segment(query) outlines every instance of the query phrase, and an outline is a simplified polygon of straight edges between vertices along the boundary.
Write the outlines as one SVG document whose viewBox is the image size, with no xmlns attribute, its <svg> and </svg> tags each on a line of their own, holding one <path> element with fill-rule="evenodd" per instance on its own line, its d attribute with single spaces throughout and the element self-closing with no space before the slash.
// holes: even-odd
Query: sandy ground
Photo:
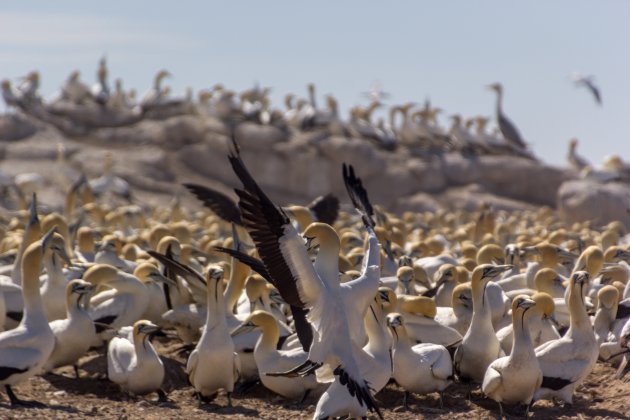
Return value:
<svg viewBox="0 0 630 420">
<path fill-rule="evenodd" d="M 106 358 L 97 352 L 92 352 L 80 361 L 81 379 L 75 379 L 72 368 L 62 368 L 42 377 L 36 377 L 13 388 L 20 398 L 37 400 L 48 405 L 46 409 L 10 409 L 6 395 L 0 402 L 0 419 L 70 419 L 90 417 L 114 419 L 144 419 L 148 420 L 206 418 L 243 418 L 284 419 L 311 418 L 318 398 L 312 396 L 303 403 L 286 401 L 257 384 L 245 393 L 236 393 L 233 398 L 233 407 L 227 407 L 227 398 L 221 393 L 211 404 L 199 407 L 183 371 L 185 359 L 177 354 L 178 344 L 159 342 L 155 344 L 163 358 L 167 371 L 165 384 L 170 402 L 158 403 L 156 395 L 133 397 L 119 391 L 116 385 L 105 379 Z M 533 407 L 530 417 L 540 419 L 582 419 L 586 418 L 613 419 L 630 418 L 630 383 L 611 378 L 616 370 L 606 364 L 599 362 L 584 384 L 578 388 L 572 407 L 557 405 L 550 401 L 538 401 Z M 377 395 L 385 419 L 441 419 L 498 418 L 498 408 L 496 403 L 484 397 L 479 390 L 473 392 L 471 402 L 465 398 L 467 387 L 455 384 L 445 391 L 444 408 L 440 408 L 437 394 L 411 397 L 408 411 L 402 407 L 403 390 L 391 383 Z M 507 418 L 522 418 L 523 412 L 516 408 L 507 408 Z"/>
</svg>

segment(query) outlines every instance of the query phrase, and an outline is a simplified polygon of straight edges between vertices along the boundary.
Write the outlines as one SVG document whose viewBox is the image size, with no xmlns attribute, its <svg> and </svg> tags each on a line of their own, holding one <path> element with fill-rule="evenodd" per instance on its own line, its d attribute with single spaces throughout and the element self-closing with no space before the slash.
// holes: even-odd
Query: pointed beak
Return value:
<svg viewBox="0 0 630 420">
<path fill-rule="evenodd" d="M 570 260 L 574 260 L 578 257 L 576 254 L 561 248 L 558 251 L 558 256 L 562 258 Z"/>
<path fill-rule="evenodd" d="M 245 322 L 233 330 L 230 334 L 231 338 L 254 330 L 256 327 L 253 323 L 249 322 Z"/>
<path fill-rule="evenodd" d="M 503 273 L 512 269 L 514 265 L 509 265 L 505 264 L 507 265 L 499 265 L 493 266 L 489 273 L 490 274 L 485 277 L 493 278 Z"/>
<path fill-rule="evenodd" d="M 157 325 L 151 324 L 144 324 L 146 325 L 142 325 L 140 329 L 142 333 L 146 334 L 147 335 L 151 335 L 157 333 L 160 329 Z"/>
<path fill-rule="evenodd" d="M 65 248 L 61 248 L 55 253 L 69 266 L 73 265 L 72 264 L 71 260 L 66 251 Z"/>
<path fill-rule="evenodd" d="M 177 283 L 173 280 L 169 278 L 158 272 L 153 272 L 149 277 L 154 281 L 172 286 L 177 286 Z"/>
<path fill-rule="evenodd" d="M 628 261 L 630 260 L 630 252 L 629 252 L 625 250 L 621 249 L 616 252 L 614 257 L 621 260 Z"/>
<path fill-rule="evenodd" d="M 382 301 L 390 303 L 389 294 L 385 291 L 379 291 L 379 295 Z"/>
<path fill-rule="evenodd" d="M 305 245 L 307 249 L 307 251 L 310 251 L 314 249 L 315 247 L 315 245 L 313 245 L 314 237 L 304 237 L 305 243 Z"/>
<path fill-rule="evenodd" d="M 523 299 L 517 306 L 526 310 L 536 305 L 536 303 L 534 300 L 530 299 Z"/>
</svg>

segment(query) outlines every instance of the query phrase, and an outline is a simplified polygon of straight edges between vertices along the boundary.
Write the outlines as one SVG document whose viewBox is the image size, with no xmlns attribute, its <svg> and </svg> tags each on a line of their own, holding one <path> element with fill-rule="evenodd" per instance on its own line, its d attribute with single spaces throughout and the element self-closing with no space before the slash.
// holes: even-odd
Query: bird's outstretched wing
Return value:
<svg viewBox="0 0 630 420">
<path fill-rule="evenodd" d="M 156 259 L 166 267 L 167 267 L 175 273 L 183 278 L 188 282 L 195 281 L 199 282 L 206 286 L 206 282 L 202 274 L 191 268 L 186 265 L 182 264 L 167 256 L 152 250 L 147 250 L 148 254 L 152 257 Z"/>
<path fill-rule="evenodd" d="M 223 220 L 241 226 L 243 225 L 239 208 L 235 202 L 228 196 L 222 193 L 207 187 L 192 183 L 184 183 L 183 185 L 201 201 L 203 205 L 212 211 Z"/>
<path fill-rule="evenodd" d="M 375 224 L 373 217 L 374 215 L 374 209 L 368 197 L 367 192 L 363 186 L 360 178 L 356 176 L 352 165 L 346 165 L 344 162 L 342 169 L 342 173 L 346 189 L 351 200 L 354 206 L 364 217 L 364 222 L 373 228 Z"/>
</svg>

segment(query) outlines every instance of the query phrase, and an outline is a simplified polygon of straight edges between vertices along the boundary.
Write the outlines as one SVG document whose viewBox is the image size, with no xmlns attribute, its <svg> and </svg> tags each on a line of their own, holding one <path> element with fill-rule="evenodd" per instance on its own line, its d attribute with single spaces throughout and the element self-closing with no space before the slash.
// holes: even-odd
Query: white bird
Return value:
<svg viewBox="0 0 630 420">
<path fill-rule="evenodd" d="M 151 336 L 159 330 L 157 326 L 146 320 L 139 320 L 134 323 L 132 341 L 127 337 L 113 337 L 108 346 L 107 362 L 108 379 L 119 385 L 122 390 L 135 395 L 144 395 L 154 392 L 158 393 L 160 401 L 164 401 L 166 396 L 160 388 L 164 379 L 165 372 L 163 363 L 150 341 Z"/>
<path fill-rule="evenodd" d="M 83 276 L 84 280 L 99 286 L 103 285 L 112 288 L 98 293 L 91 298 L 90 303 L 91 307 L 89 313 L 95 324 L 97 333 L 102 339 L 107 338 L 109 333 L 107 330 L 117 330 L 122 327 L 131 325 L 143 315 L 149 304 L 149 296 L 143 281 L 154 281 L 169 282 L 170 280 L 161 275 L 155 266 L 151 264 L 143 264 L 137 267 L 133 275 L 118 270 L 114 267 L 103 264 L 96 264 L 88 269 Z"/>
<path fill-rule="evenodd" d="M 397 303 L 397 311 L 404 315 L 406 331 L 410 339 L 416 343 L 430 343 L 437 344 L 449 347 L 460 343 L 463 337 L 457 330 L 449 326 L 443 325 L 434 319 L 437 313 L 437 307 L 432 299 L 422 296 L 399 296 Z"/>
<path fill-rule="evenodd" d="M 232 331 L 231 335 L 236 336 L 241 333 L 256 328 L 262 329 L 262 333 L 258 339 L 254 351 L 254 355 L 261 382 L 265 387 L 287 399 L 299 399 L 303 401 L 311 391 L 316 389 L 320 386 L 316 380 L 315 375 L 311 375 L 304 377 L 295 377 L 269 376 L 265 373 L 286 371 L 305 362 L 308 358 L 308 354 L 301 347 L 288 350 L 278 350 L 277 348 L 280 336 L 277 321 L 270 313 L 263 311 L 253 311 L 241 326 Z"/>
<path fill-rule="evenodd" d="M 51 329 L 55 337 L 55 344 L 54 349 L 44 367 L 44 371 L 50 371 L 54 368 L 71 364 L 74 366 L 76 377 L 80 378 L 77 363 L 78 359 L 86 353 L 96 338 L 96 331 L 93 322 L 88 313 L 85 306 L 89 304 L 89 297 L 96 287 L 78 278 L 67 283 L 65 301 L 67 314 L 67 318 L 53 321 L 49 323 Z"/>
<path fill-rule="evenodd" d="M 461 335 L 465 335 L 471 323 L 473 302 L 470 282 L 457 285 L 453 290 L 452 297 L 452 303 L 451 307 L 436 307 L 436 313 L 435 320 L 442 325 L 448 327 L 455 329 Z"/>
<path fill-rule="evenodd" d="M 570 313 L 570 325 L 569 329 L 562 338 L 548 342 L 536 348 L 536 355 L 543 373 L 543 381 L 541 387 L 536 391 L 535 400 L 556 397 L 571 405 L 574 390 L 586 377 L 591 371 L 597 361 L 598 353 L 598 348 L 594 333 L 584 303 L 584 291 L 588 289 L 589 275 L 583 271 L 577 271 L 571 275 L 569 286 L 569 294 L 568 301 Z"/>
<path fill-rule="evenodd" d="M 201 337 L 195 348 L 190 355 L 186 367 L 190 382 L 195 389 L 199 403 L 205 402 L 212 399 L 221 388 L 227 392 L 228 405 L 232 406 L 231 397 L 235 383 L 238 379 L 239 361 L 227 324 L 225 303 L 222 284 L 223 270 L 219 267 L 209 266 L 207 276 L 207 316 Z"/>
<path fill-rule="evenodd" d="M 118 238 L 112 235 L 108 235 L 102 240 L 94 257 L 94 263 L 101 264 L 106 264 L 114 267 L 128 273 L 132 273 L 136 267 L 136 262 L 125 260 L 118 255 L 116 245 Z"/>
<path fill-rule="evenodd" d="M 608 284 L 597 291 L 598 305 L 597 310 L 593 320 L 593 328 L 598 346 L 600 346 L 609 340 L 609 335 L 614 324 L 618 308 L 619 292 L 617 288 Z"/>
<path fill-rule="evenodd" d="M 21 261 L 22 281 L 22 290 L 24 305 L 24 315 L 20 324 L 14 329 L 0 333 L 0 385 L 4 385 L 12 406 L 19 405 L 32 405 L 36 402 L 22 401 L 15 396 L 11 386 L 24 381 L 40 372 L 54 348 L 54 335 L 49 326 L 43 308 L 39 287 L 39 274 L 41 270 L 43 254 L 53 241 L 58 240 L 53 236 L 54 230 L 46 234 L 43 239 L 32 244 L 27 248 Z"/>
<path fill-rule="evenodd" d="M 110 192 L 127 200 L 130 201 L 132 196 L 131 188 L 128 182 L 121 178 L 113 174 L 112 170 L 113 164 L 113 157 L 111 153 L 107 152 L 104 157 L 104 164 L 103 175 L 97 178 L 89 180 L 88 183 L 93 193 L 98 196 L 102 195 L 108 192 Z"/>
<path fill-rule="evenodd" d="M 259 254 L 284 299 L 291 305 L 309 310 L 308 319 L 313 326 L 313 338 L 307 361 L 280 375 L 305 375 L 314 372 L 324 365 L 333 372 L 335 380 L 318 402 L 315 414 L 318 418 L 337 415 L 365 416 L 368 410 L 373 410 L 380 414 L 370 390 L 369 385 L 362 376 L 354 352 L 363 350 L 351 339 L 349 314 L 341 295 L 338 271 L 331 272 L 331 268 L 320 265 L 317 269 L 313 266 L 303 242 L 285 212 L 278 208 L 263 192 L 249 173 L 239 155 L 238 147 L 234 141 L 234 149 L 229 157 L 232 167 L 244 186 L 243 190 L 237 189 L 242 219 L 255 244 Z M 353 281 L 364 283 L 367 276 L 374 279 L 376 286 L 369 299 L 373 298 L 378 288 L 379 266 L 372 266 L 364 269 L 363 277 Z M 336 241 L 336 250 L 326 250 L 324 245 L 319 247 L 318 260 L 322 257 L 321 252 L 334 254 L 334 259 L 338 261 L 339 239 L 337 235 L 326 240 Z M 340 391 L 333 394 L 327 392 L 336 384 L 342 385 Z M 330 407 L 332 412 L 322 410 L 324 406 Z M 325 256 L 328 262 L 331 256 Z"/>
<path fill-rule="evenodd" d="M 501 357 L 490 364 L 485 373 L 482 385 L 482 391 L 489 397 L 499 403 L 501 417 L 503 417 L 503 410 L 502 403 L 514 404 L 523 403 L 527 405 L 527 411 L 525 415 L 527 417 L 534 393 L 539 387 L 542 382 L 542 373 L 534 349 L 529 332 L 529 320 L 533 312 L 529 310 L 536 306 L 536 302 L 522 295 L 515 298 L 512 303 L 512 324 L 514 332 L 512 349 L 509 356 Z"/>
<path fill-rule="evenodd" d="M 58 234 L 54 234 L 60 238 L 49 246 L 49 249 L 45 252 L 43 264 L 46 270 L 46 275 L 40 276 L 40 283 L 43 282 L 40 291 L 44 306 L 44 310 L 49 321 L 66 318 L 66 288 L 68 281 L 62 269 L 62 260 L 71 265 L 70 259 L 65 249 L 65 242 L 63 237 Z"/>
<path fill-rule="evenodd" d="M 512 268 L 507 265 L 498 265 L 484 264 L 476 267 L 473 272 L 471 281 L 473 304 L 473 312 L 470 325 L 460 345 L 454 355 L 454 366 L 456 374 L 462 379 L 481 383 L 487 368 L 491 362 L 504 355 L 492 325 L 491 311 L 486 292 L 486 287 L 489 281 Z"/>
<path fill-rule="evenodd" d="M 403 316 L 397 313 L 390 313 L 387 318 L 387 324 L 394 337 L 394 342 L 392 354 L 393 378 L 405 391 L 403 406 L 407 407 L 408 396 L 410 392 L 421 394 L 440 392 L 440 406 L 442 406 L 442 395 L 444 390 L 452 382 L 453 374 L 453 367 L 451 358 L 446 348 L 440 345 L 427 343 L 415 344 L 408 337 Z"/>
<path fill-rule="evenodd" d="M 530 336 L 535 347 L 552 340 L 558 339 L 561 337 L 555 325 L 554 310 L 555 306 L 554 301 L 547 293 L 540 292 L 532 295 L 531 299 L 535 301 L 536 305 L 531 311 L 530 319 L 528 323 Z M 509 325 L 497 331 L 497 337 L 501 343 L 501 347 L 506 354 L 510 353 L 512 349 L 514 332 L 513 325 Z"/>
</svg>

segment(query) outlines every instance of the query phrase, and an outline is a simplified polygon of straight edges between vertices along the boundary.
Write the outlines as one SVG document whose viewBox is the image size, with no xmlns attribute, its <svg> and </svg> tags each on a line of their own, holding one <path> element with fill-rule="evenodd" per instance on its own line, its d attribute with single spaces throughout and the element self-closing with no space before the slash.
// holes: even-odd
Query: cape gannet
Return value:
<svg viewBox="0 0 630 420">
<path fill-rule="evenodd" d="M 428 343 L 439 344 L 448 347 L 459 344 L 463 338 L 461 334 L 451 327 L 441 324 L 434 319 L 437 313 L 437 308 L 434 301 L 429 298 L 422 296 L 402 296 L 398 299 L 397 306 L 397 310 L 404 316 L 406 329 L 409 338 L 416 343 Z"/>
<path fill-rule="evenodd" d="M 302 241 L 286 214 L 271 202 L 249 173 L 240 157 L 237 144 L 233 138 L 233 149 L 229 156 L 232 168 L 243 184 L 243 189 L 236 189 L 243 221 L 255 244 L 259 254 L 282 296 L 290 305 L 309 309 L 308 317 L 314 328 L 313 341 L 310 347 L 308 360 L 281 375 L 309 374 L 326 364 L 333 372 L 336 382 L 345 387 L 346 393 L 324 394 L 317 404 L 325 404 L 327 399 L 334 399 L 338 402 L 337 407 L 344 410 L 340 413 L 322 413 L 327 416 L 346 414 L 362 417 L 371 409 L 381 414 L 370 392 L 369 385 L 362 377 L 352 350 L 354 346 L 349 328 L 345 305 L 341 298 L 338 273 L 324 273 L 313 266 Z M 366 270 L 365 276 L 375 276 L 377 289 L 379 268 L 374 266 Z M 339 242 L 337 236 L 337 249 L 333 258 L 337 261 Z"/>
<path fill-rule="evenodd" d="M 137 395 L 144 395 L 154 392 L 158 393 L 160 400 L 164 400 L 166 396 L 160 388 L 164 379 L 165 372 L 163 363 L 150 341 L 151 336 L 158 332 L 159 327 L 146 320 L 141 320 L 134 322 L 131 342 L 128 337 L 113 337 L 108 346 L 107 364 L 108 379 L 119 385 L 122 390 Z"/>
<path fill-rule="evenodd" d="M 89 298 L 96 286 L 76 278 L 67 284 L 65 300 L 66 304 L 67 318 L 53 321 L 49 323 L 51 329 L 55 337 L 55 344 L 54 349 L 44 367 L 44 371 L 50 371 L 54 368 L 71 364 L 74 366 L 76 377 L 80 377 L 77 364 L 78 359 L 86 353 L 96 338 L 96 331 L 92 320 L 89 315 L 85 306 L 89 304 Z"/>
<path fill-rule="evenodd" d="M 108 334 L 107 329 L 117 330 L 122 327 L 131 325 L 140 318 L 145 311 L 149 303 L 149 297 L 146 287 L 140 277 L 145 281 L 149 280 L 161 282 L 167 282 L 172 281 L 161 275 L 155 266 L 149 264 L 138 266 L 133 275 L 120 271 L 110 265 L 96 264 L 88 269 L 83 276 L 84 280 L 99 286 L 103 285 L 111 288 L 94 295 L 90 300 L 91 307 L 89 313 L 95 324 L 96 330 L 101 338 L 106 338 Z"/>
<path fill-rule="evenodd" d="M 531 298 L 537 305 L 531 309 L 531 313 L 528 324 L 530 337 L 535 347 L 552 340 L 559 339 L 561 336 L 556 327 L 557 322 L 554 317 L 554 310 L 555 306 L 553 298 L 545 292 L 539 292 L 532 295 Z M 510 353 L 512 349 L 514 332 L 513 325 L 509 325 L 497 331 L 497 337 L 501 343 L 501 347 L 506 354 Z"/>
<path fill-rule="evenodd" d="M 310 392 L 320 386 L 313 375 L 302 377 L 295 377 L 269 376 L 265 373 L 286 371 L 305 362 L 309 355 L 301 347 L 288 350 L 278 350 L 279 332 L 277 321 L 270 313 L 263 311 L 253 311 L 240 327 L 232 331 L 231 335 L 234 336 L 254 328 L 263 330 L 256 344 L 254 351 L 254 356 L 262 384 L 272 391 L 288 399 L 299 399 L 303 401 Z"/>
<path fill-rule="evenodd" d="M 43 284 L 40 291 L 44 305 L 44 309 L 48 320 L 51 321 L 65 318 L 66 314 L 66 288 L 68 281 L 62 269 L 62 261 L 65 261 L 68 265 L 72 265 L 70 259 L 65 249 L 65 240 L 60 234 L 55 233 L 57 240 L 52 243 L 45 253 L 43 263 L 46 270 L 46 275 L 40 276 L 40 280 Z"/>
<path fill-rule="evenodd" d="M 591 371 L 598 357 L 598 348 L 594 333 L 584 305 L 584 291 L 588 288 L 589 274 L 583 271 L 577 271 L 570 276 L 568 303 L 570 312 L 570 325 L 569 329 L 562 338 L 550 341 L 536 348 L 536 355 L 543 373 L 543 381 L 540 388 L 536 391 L 535 400 L 556 397 L 570 404 L 572 403 L 573 391 L 586 377 Z"/>
<path fill-rule="evenodd" d="M 225 301 L 223 294 L 223 270 L 218 267 L 209 266 L 207 280 L 207 316 L 201 337 L 195 348 L 189 357 L 186 367 L 190 382 L 195 389 L 200 404 L 205 401 L 211 400 L 221 388 L 227 392 L 228 405 L 232 406 L 231 397 L 238 374 L 240 363 L 227 327 Z"/>
<path fill-rule="evenodd" d="M 455 329 L 461 335 L 465 335 L 471 322 L 473 301 L 470 283 L 464 283 L 456 286 L 453 290 L 451 306 L 447 307 L 436 307 L 436 313 L 435 320 L 445 326 Z"/>
<path fill-rule="evenodd" d="M 406 409 L 409 392 L 421 394 L 440 392 L 440 406 L 442 406 L 442 393 L 452 381 L 453 375 L 453 367 L 451 358 L 446 348 L 442 345 L 423 343 L 414 345 L 407 334 L 402 314 L 392 313 L 387 316 L 387 324 L 394 338 L 392 355 L 393 373 L 393 378 L 405 391 L 403 404 Z"/>
<path fill-rule="evenodd" d="M 470 325 L 460 345 L 457 349 L 454 356 L 454 369 L 460 379 L 481 383 L 488 365 L 502 355 L 502 351 L 493 327 L 489 302 L 487 300 L 486 287 L 488 282 L 512 267 L 507 265 L 495 266 L 488 263 L 477 267 L 473 272 L 471 283 L 473 303 L 473 311 Z"/>
<path fill-rule="evenodd" d="M 503 410 L 502 403 L 512 404 L 517 403 L 523 403 L 528 406 L 525 417 L 527 417 L 534 393 L 541 385 L 543 376 L 534 351 L 534 347 L 529 334 L 529 319 L 532 315 L 531 309 L 536 306 L 536 302 L 524 296 L 519 296 L 512 301 L 513 346 L 509 356 L 499 358 L 490 364 L 485 373 L 482 385 L 482 391 L 489 397 L 499 403 L 501 417 L 503 417 Z"/>
<path fill-rule="evenodd" d="M 457 284 L 459 278 L 456 266 L 449 264 L 443 264 L 438 270 L 435 275 L 435 285 L 432 293 L 424 293 L 423 296 L 434 297 L 437 306 L 450 306 L 451 304 L 453 290 Z"/>
<path fill-rule="evenodd" d="M 0 385 L 4 385 L 12 406 L 19 405 L 31 405 L 35 402 L 22 401 L 15 396 L 11 386 L 24 381 L 40 372 L 53 350 L 55 339 L 45 315 L 39 288 L 39 274 L 41 270 L 43 255 L 54 239 L 54 230 L 47 233 L 41 240 L 29 245 L 24 254 L 21 264 L 22 291 L 24 306 L 24 315 L 21 322 L 16 328 L 0 333 Z"/>
<path fill-rule="evenodd" d="M 495 83 L 488 86 L 489 89 L 493 90 L 497 94 L 496 111 L 497 122 L 502 135 L 506 142 L 518 149 L 526 149 L 527 145 L 523 140 L 518 130 L 512 122 L 505 115 L 502 110 L 503 86 L 499 83 Z"/>
</svg>

